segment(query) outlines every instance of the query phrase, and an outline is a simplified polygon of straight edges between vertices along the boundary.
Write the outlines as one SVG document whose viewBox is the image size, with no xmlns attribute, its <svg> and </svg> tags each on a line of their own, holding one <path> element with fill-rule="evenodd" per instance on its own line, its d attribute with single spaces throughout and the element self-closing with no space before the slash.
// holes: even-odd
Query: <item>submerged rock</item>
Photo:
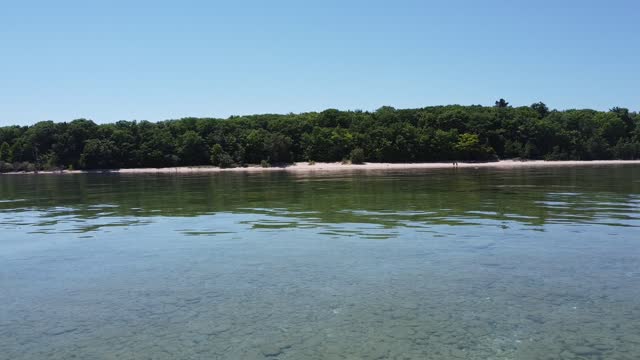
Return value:
<svg viewBox="0 0 640 360">
<path fill-rule="evenodd" d="M 260 347 L 260 352 L 266 357 L 275 357 L 280 355 L 287 349 L 291 348 L 291 345 L 273 344 L 265 344 Z"/>
<path fill-rule="evenodd" d="M 570 348 L 570 351 L 579 356 L 586 356 L 597 355 L 601 352 L 591 347 L 582 345 L 577 345 L 579 346 L 574 346 Z"/>
<path fill-rule="evenodd" d="M 54 336 L 62 335 L 68 333 L 74 332 L 78 329 L 74 327 L 73 328 L 57 327 L 59 328 L 55 328 L 45 331 L 46 336 L 47 335 Z"/>
<path fill-rule="evenodd" d="M 279 355 L 283 352 L 282 351 L 279 346 L 273 345 L 263 345 L 260 349 L 261 352 L 264 356 L 269 357 L 274 357 Z"/>
</svg>

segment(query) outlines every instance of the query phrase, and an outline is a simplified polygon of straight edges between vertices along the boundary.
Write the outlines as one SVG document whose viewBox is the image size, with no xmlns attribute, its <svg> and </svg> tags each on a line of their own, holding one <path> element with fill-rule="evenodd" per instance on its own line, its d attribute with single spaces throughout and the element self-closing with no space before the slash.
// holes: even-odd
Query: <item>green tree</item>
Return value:
<svg viewBox="0 0 640 360">
<path fill-rule="evenodd" d="M 482 149 L 478 135 L 469 133 L 465 133 L 460 135 L 458 140 L 455 145 L 455 149 L 457 153 L 456 157 L 463 160 L 477 160 L 482 157 Z"/>
<path fill-rule="evenodd" d="M 637 145 L 640 141 L 640 115 L 623 108 L 613 108 L 609 111 L 579 110 L 551 111 L 541 102 L 526 106 L 513 108 L 502 98 L 493 106 L 433 106 L 416 109 L 397 109 L 384 106 L 374 112 L 329 110 L 302 114 L 234 116 L 227 119 L 187 118 L 154 123 L 146 121 L 122 121 L 112 124 L 95 124 L 90 120 L 80 119 L 65 123 L 42 122 L 29 126 L 0 126 L 0 159 L 11 160 L 17 170 L 51 167 L 105 168 L 110 167 L 152 167 L 213 164 L 232 166 L 248 163 L 302 161 L 336 161 L 352 158 L 354 149 L 361 148 L 368 161 L 406 162 L 411 161 L 444 161 L 456 159 L 491 160 L 497 153 L 502 157 L 523 157 L 541 159 L 581 159 L 634 158 Z"/>
<path fill-rule="evenodd" d="M 85 169 L 107 169 L 116 167 L 114 160 L 114 155 L 117 151 L 114 143 L 110 140 L 91 139 L 86 142 L 79 162 L 81 167 Z"/>
<path fill-rule="evenodd" d="M 217 163 L 220 168 L 231 168 L 236 166 L 236 164 L 233 159 L 230 155 L 224 152 L 223 151 L 218 157 Z"/>
<path fill-rule="evenodd" d="M 350 155 L 350 159 L 352 164 L 363 164 L 365 160 L 365 156 L 364 151 L 362 148 L 356 148 L 351 151 Z"/>
<path fill-rule="evenodd" d="M 0 146 L 0 161 L 11 162 L 12 160 L 11 150 L 10 146 L 7 142 L 3 142 Z"/>
<path fill-rule="evenodd" d="M 542 102 L 533 103 L 530 107 L 535 111 L 538 113 L 539 118 L 544 118 L 549 114 L 549 110 L 547 106 Z"/>
<path fill-rule="evenodd" d="M 510 105 L 509 104 L 505 99 L 501 98 L 499 100 L 495 102 L 495 107 L 498 108 L 506 108 Z"/>
<path fill-rule="evenodd" d="M 178 155 L 184 165 L 201 165 L 206 163 L 209 157 L 209 153 L 208 148 L 203 138 L 199 134 L 192 130 L 189 130 L 180 136 L 178 143 Z"/>
<path fill-rule="evenodd" d="M 634 128 L 634 123 L 632 115 L 627 108 L 615 107 L 614 107 L 610 109 L 610 112 L 616 114 L 619 118 L 621 120 L 625 123 L 626 128 L 630 131 Z"/>
<path fill-rule="evenodd" d="M 234 159 L 226 152 L 225 152 L 220 144 L 214 144 L 211 150 L 210 161 L 214 166 L 218 166 L 222 168 L 227 168 L 235 166 Z"/>
<path fill-rule="evenodd" d="M 285 135 L 276 133 L 271 135 L 267 140 L 265 146 L 269 151 L 269 158 L 270 162 L 275 163 L 287 163 L 292 162 L 293 156 L 290 150 L 292 145 L 292 139 Z"/>
<path fill-rule="evenodd" d="M 531 141 L 527 141 L 523 149 L 522 156 L 527 159 L 535 159 L 539 156 L 539 152 L 537 147 L 535 143 Z"/>
<path fill-rule="evenodd" d="M 634 160 L 640 158 L 640 142 L 634 142 L 629 139 L 620 139 L 618 143 L 612 148 L 613 157 L 617 159 L 628 160 Z"/>
<path fill-rule="evenodd" d="M 622 119 L 614 113 L 600 113 L 595 115 L 593 119 L 597 127 L 596 131 L 598 135 L 602 137 L 606 140 L 608 144 L 613 145 L 617 143 L 619 139 L 625 136 L 627 132 L 626 125 Z"/>
<path fill-rule="evenodd" d="M 522 143 L 520 141 L 516 140 L 507 140 L 505 143 L 504 152 L 504 156 L 507 158 L 515 158 L 524 157 L 524 147 Z"/>
</svg>

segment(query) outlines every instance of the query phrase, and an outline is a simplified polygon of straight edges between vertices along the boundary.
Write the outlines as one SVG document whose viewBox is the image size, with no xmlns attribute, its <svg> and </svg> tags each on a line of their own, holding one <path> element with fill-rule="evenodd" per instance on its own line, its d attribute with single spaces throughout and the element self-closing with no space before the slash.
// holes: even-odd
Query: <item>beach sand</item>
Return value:
<svg viewBox="0 0 640 360">
<path fill-rule="evenodd" d="M 459 162 L 456 167 L 452 162 L 426 163 L 368 163 L 356 165 L 352 164 L 343 164 L 339 162 L 310 164 L 306 162 L 300 162 L 284 166 L 277 166 L 266 168 L 255 165 L 245 167 L 229 168 L 223 169 L 211 166 L 177 167 L 155 168 L 135 168 L 104 170 L 93 170 L 89 171 L 77 170 L 45 171 L 39 171 L 38 174 L 69 174 L 92 173 L 135 174 L 180 174 L 203 173 L 234 172 L 269 172 L 276 171 L 312 173 L 320 172 L 360 171 L 373 170 L 377 171 L 394 170 L 407 170 L 461 168 L 489 168 L 506 169 L 540 167 L 562 167 L 585 166 L 606 166 L 636 164 L 640 166 L 640 160 L 605 160 L 583 161 L 554 161 L 532 160 L 528 161 L 508 160 L 483 163 L 471 163 Z M 6 173 L 9 174 L 28 174 L 24 172 L 20 173 Z"/>
</svg>

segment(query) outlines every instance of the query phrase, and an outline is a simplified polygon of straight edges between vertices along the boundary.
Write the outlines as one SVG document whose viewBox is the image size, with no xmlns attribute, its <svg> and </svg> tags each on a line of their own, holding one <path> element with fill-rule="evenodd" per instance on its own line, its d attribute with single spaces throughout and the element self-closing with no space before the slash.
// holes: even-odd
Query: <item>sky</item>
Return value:
<svg viewBox="0 0 640 360">
<path fill-rule="evenodd" d="M 319 111 L 329 108 L 371 110 L 387 105 L 402 109 L 447 104 L 490 104 L 503 97 L 516 107 L 543 100 L 551 109 L 588 108 L 603 110 L 618 106 L 640 111 L 640 2 L 633 0 L 530 1 L 466 0 L 430 1 L 389 0 L 257 1 L 244 0 L 226 1 L 120 1 L 59 1 L 0 0 L 0 125 L 29 124 L 44 120 L 67 121 L 84 117 L 102 123 L 123 120 L 161 120 L 185 117 L 226 117 L 233 115 Z"/>
</svg>

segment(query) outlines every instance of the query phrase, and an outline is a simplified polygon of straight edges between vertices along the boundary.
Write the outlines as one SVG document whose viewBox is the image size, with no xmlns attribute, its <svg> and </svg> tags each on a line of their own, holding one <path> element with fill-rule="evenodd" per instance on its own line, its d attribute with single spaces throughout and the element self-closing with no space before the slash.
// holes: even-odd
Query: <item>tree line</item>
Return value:
<svg viewBox="0 0 640 360">
<path fill-rule="evenodd" d="M 493 106 L 438 106 L 413 109 L 397 109 L 385 106 L 373 112 L 328 110 L 301 114 L 234 116 L 227 119 L 187 118 L 159 122 L 139 121 L 120 121 L 108 124 L 97 124 L 90 120 L 82 119 L 59 123 L 45 121 L 29 126 L 0 126 L 0 172 L 66 169 L 99 169 L 212 165 L 223 167 L 245 166 L 249 164 L 284 164 L 299 161 L 333 162 L 347 160 L 356 163 L 371 162 L 489 161 L 510 158 L 557 160 L 640 159 L 640 114 L 616 106 L 608 111 L 584 110 L 551 110 L 542 102 L 530 106 L 512 107 L 502 98 Z"/>
</svg>

